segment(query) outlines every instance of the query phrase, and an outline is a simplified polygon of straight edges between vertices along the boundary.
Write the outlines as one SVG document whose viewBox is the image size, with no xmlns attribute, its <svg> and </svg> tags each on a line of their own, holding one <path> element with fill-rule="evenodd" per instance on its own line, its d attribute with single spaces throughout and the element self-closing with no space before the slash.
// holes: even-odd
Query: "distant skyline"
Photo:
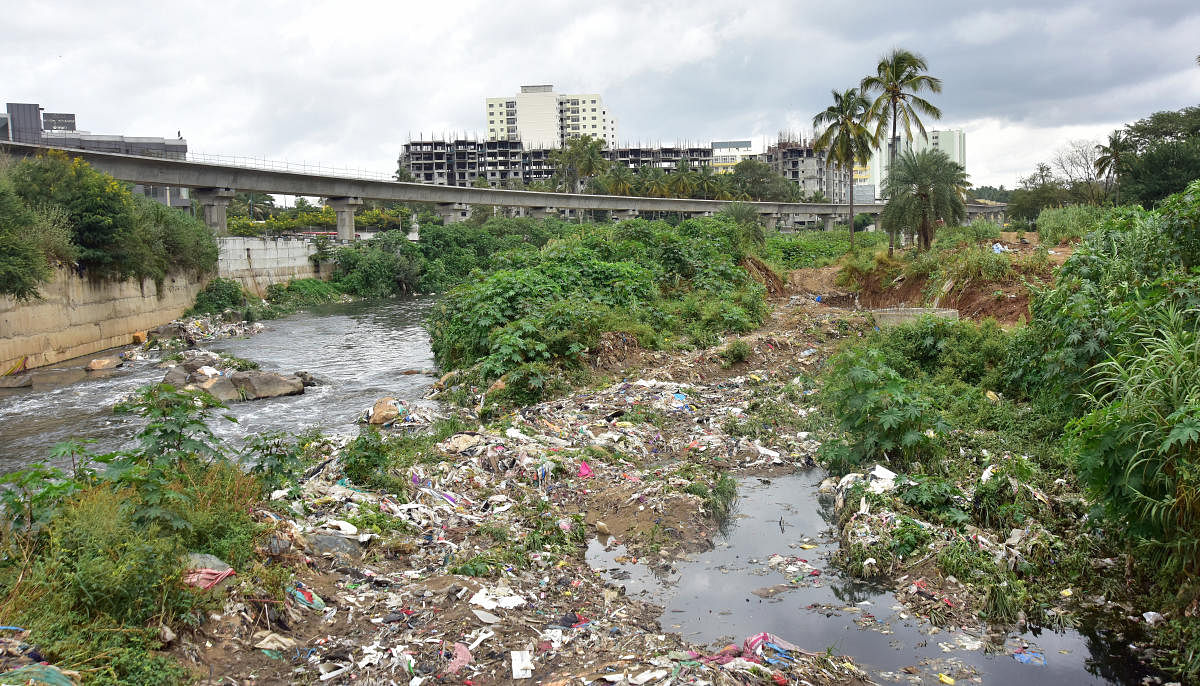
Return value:
<svg viewBox="0 0 1200 686">
<path fill-rule="evenodd" d="M 408 135 L 460 132 L 485 136 L 484 98 L 529 84 L 552 84 L 561 92 L 599 92 L 620 122 L 621 140 L 645 143 L 774 137 L 780 131 L 810 132 L 812 115 L 826 106 L 831 90 L 854 86 L 891 47 L 903 47 L 926 56 L 931 74 L 944 79 L 944 91 L 933 98 L 945 116 L 927 127 L 966 131 L 968 172 L 974 185 L 1012 185 L 1072 139 L 1103 139 L 1112 129 L 1158 111 L 1200 104 L 1200 5 L 1193 1 L 1012 2 L 982 6 L 938 0 L 922 3 L 711 2 L 505 3 L 285 3 L 277 1 L 249 4 L 226 2 L 197 4 L 49 2 L 8 7 L 0 33 L 0 98 L 7 102 L 38 102 L 52 112 L 76 112 L 79 127 L 97 133 L 172 137 L 180 130 L 195 152 L 268 157 L 390 172 Z"/>
</svg>

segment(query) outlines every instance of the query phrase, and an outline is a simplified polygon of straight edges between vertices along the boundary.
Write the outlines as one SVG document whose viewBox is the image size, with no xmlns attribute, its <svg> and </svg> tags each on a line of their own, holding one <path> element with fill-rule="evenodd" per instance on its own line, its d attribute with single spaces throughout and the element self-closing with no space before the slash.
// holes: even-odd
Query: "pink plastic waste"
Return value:
<svg viewBox="0 0 1200 686">
<path fill-rule="evenodd" d="M 581 461 L 579 468 L 578 475 L 581 478 L 587 478 L 593 476 L 593 472 L 592 470 L 586 461 Z"/>
<path fill-rule="evenodd" d="M 226 578 L 235 575 L 235 571 L 232 569 L 221 571 L 209 568 L 201 568 L 190 570 L 183 578 L 183 583 L 198 587 L 206 590 L 210 589 Z"/>
<path fill-rule="evenodd" d="M 453 656 L 446 668 L 446 673 L 452 675 L 471 662 L 472 656 L 467 646 L 462 643 L 454 643 L 454 649 Z"/>
</svg>

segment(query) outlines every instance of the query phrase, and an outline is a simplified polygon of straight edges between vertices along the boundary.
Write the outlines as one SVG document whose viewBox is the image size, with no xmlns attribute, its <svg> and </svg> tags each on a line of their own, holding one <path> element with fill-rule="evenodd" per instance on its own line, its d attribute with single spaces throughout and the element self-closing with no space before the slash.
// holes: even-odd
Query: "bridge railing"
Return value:
<svg viewBox="0 0 1200 686">
<path fill-rule="evenodd" d="M 393 181 L 395 176 L 384 172 L 331 165 L 320 162 L 294 162 L 258 157 L 195 152 L 188 151 L 185 161 L 264 170 L 323 176 L 327 176 L 378 181 Z"/>
</svg>

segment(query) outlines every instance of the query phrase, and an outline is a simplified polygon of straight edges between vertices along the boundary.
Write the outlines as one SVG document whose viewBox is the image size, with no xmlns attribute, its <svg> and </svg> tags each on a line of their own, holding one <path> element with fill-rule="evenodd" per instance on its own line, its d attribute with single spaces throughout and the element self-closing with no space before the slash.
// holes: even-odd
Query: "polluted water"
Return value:
<svg viewBox="0 0 1200 686">
<path fill-rule="evenodd" d="M 833 498 L 817 494 L 825 473 L 816 469 L 772 478 L 739 478 L 737 502 L 710 551 L 690 554 L 666 570 L 638 564 L 619 541 L 605 537 L 590 542 L 586 560 L 628 594 L 664 608 L 659 621 L 664 631 L 679 632 L 686 641 L 720 647 L 756 632 L 769 632 L 812 651 L 830 650 L 849 656 L 881 682 L 912 683 L 1021 683 L 1027 686 L 1071 684 L 1141 684 L 1146 673 L 1112 638 L 1073 631 L 1030 630 L 1019 634 L 990 631 L 986 626 L 937 628 L 907 611 L 887 588 L 846 578 L 832 561 L 838 549 Z"/>
</svg>

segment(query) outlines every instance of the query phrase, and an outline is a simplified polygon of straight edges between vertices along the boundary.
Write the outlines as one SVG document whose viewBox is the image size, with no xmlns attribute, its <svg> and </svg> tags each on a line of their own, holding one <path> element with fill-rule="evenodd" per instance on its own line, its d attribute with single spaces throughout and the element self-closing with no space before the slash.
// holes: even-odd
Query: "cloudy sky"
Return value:
<svg viewBox="0 0 1200 686">
<path fill-rule="evenodd" d="M 16 0 L 6 8 L 0 30 L 0 97 L 5 102 L 38 102 L 50 112 L 77 112 L 79 128 L 96 133 L 173 136 L 181 130 L 193 151 L 323 163 L 390 173 L 408 137 L 484 131 L 484 97 L 514 94 L 522 84 L 553 83 L 560 92 L 600 92 L 619 121 L 621 139 L 645 143 L 773 136 L 782 129 L 805 132 L 833 89 L 852 86 L 896 45 L 923 54 L 945 88 L 935 101 L 945 114 L 936 128 L 963 128 L 967 134 L 967 169 L 976 184 L 1012 184 L 1070 139 L 1102 139 L 1111 129 L 1155 111 L 1200 104 L 1200 4 L 1195 0 L 1059 2 L 801 2 L 797 0 L 541 2 L 203 2 L 39 2 Z"/>
</svg>

